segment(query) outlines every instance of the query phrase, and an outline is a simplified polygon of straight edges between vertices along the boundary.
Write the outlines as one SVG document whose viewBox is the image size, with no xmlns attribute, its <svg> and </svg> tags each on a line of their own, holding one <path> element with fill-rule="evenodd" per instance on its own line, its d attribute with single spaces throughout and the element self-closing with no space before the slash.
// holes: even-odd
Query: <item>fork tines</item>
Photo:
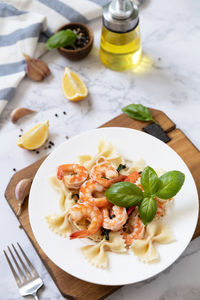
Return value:
<svg viewBox="0 0 200 300">
<path fill-rule="evenodd" d="M 37 272 L 33 266 L 25 253 L 19 244 L 18 242 L 17 244 L 21 252 L 21 256 L 13 244 L 12 245 L 13 249 L 12 251 L 8 245 L 8 250 L 14 262 L 15 268 L 14 267 L 5 250 L 3 250 L 8 263 L 10 268 L 17 283 L 18 287 L 20 287 L 24 284 L 38 277 L 39 277 Z M 14 255 L 15 254 L 16 255 L 18 259 L 18 262 L 16 259 Z M 23 257 L 26 263 L 26 264 L 24 262 L 22 258 Z M 26 265 L 27 264 L 29 268 L 29 270 Z M 18 271 L 18 275 L 16 271 L 16 269 Z M 14 253 L 13 255 L 13 251 L 14 249 Z M 20 265 L 19 263 L 20 261 Z M 21 268 L 20 266 L 21 264 Z"/>
</svg>

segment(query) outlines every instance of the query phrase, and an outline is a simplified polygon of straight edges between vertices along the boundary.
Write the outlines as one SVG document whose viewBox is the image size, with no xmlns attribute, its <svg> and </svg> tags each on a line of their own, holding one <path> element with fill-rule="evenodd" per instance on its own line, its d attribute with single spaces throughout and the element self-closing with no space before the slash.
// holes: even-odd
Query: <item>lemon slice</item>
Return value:
<svg viewBox="0 0 200 300">
<path fill-rule="evenodd" d="M 63 91 L 67 99 L 73 101 L 79 101 L 86 97 L 88 94 L 88 90 L 86 86 L 79 76 L 78 75 L 78 74 L 73 71 L 72 71 L 67 67 L 66 66 L 62 80 L 62 85 Z"/>
<path fill-rule="evenodd" d="M 49 121 L 45 121 L 38 124 L 26 132 L 18 139 L 17 144 L 20 147 L 24 149 L 31 150 L 37 149 L 41 147 L 46 141 L 49 135 Z"/>
</svg>

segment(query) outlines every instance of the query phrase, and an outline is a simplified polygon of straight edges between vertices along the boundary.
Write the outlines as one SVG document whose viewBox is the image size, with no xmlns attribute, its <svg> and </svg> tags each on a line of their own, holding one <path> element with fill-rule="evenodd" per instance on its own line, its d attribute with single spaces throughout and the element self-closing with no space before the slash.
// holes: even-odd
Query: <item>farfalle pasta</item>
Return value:
<svg viewBox="0 0 200 300">
<path fill-rule="evenodd" d="M 109 236 L 109 240 L 108 241 L 104 239 L 100 242 L 95 245 L 88 245 L 81 248 L 81 251 L 85 258 L 93 265 L 99 268 L 106 268 L 108 265 L 108 258 L 107 251 L 111 251 L 117 253 L 123 253 L 127 251 L 125 243 L 120 233 L 116 232 L 112 232 Z"/>
<path fill-rule="evenodd" d="M 119 164 L 123 164 L 126 162 L 125 161 L 118 151 L 115 149 L 113 145 L 106 141 L 103 141 L 103 140 L 99 142 L 97 154 L 93 156 L 87 155 L 82 155 L 78 156 L 79 163 L 84 166 L 89 170 L 96 164 L 97 164 L 103 161 L 108 161 L 116 167 L 118 167 Z"/>
<path fill-rule="evenodd" d="M 57 190 L 60 195 L 59 204 L 61 211 L 65 211 L 69 208 L 74 204 L 74 200 L 72 198 L 72 192 L 64 185 L 62 181 L 58 180 L 56 176 L 52 176 L 48 178 L 48 180 L 54 189 Z"/>
<path fill-rule="evenodd" d="M 142 261 L 145 262 L 151 262 L 159 260 L 159 255 L 157 250 L 156 249 L 155 244 L 167 244 L 175 241 L 175 238 L 167 227 L 167 226 L 163 224 L 160 220 L 155 220 L 146 226 L 146 233 L 144 239 L 140 240 L 135 240 L 133 245 L 132 248 L 133 253 Z"/>
<path fill-rule="evenodd" d="M 52 214 L 47 216 L 46 219 L 46 220 L 48 224 L 50 229 L 57 234 L 61 236 L 65 236 L 65 237 L 70 234 L 72 230 L 71 229 L 71 225 L 69 219 L 69 214 L 66 212 L 65 212 L 61 214 Z"/>
<path fill-rule="evenodd" d="M 73 199 L 72 198 L 72 192 L 70 192 L 68 188 L 63 184 L 63 182 L 58 180 L 56 176 L 52 176 L 48 178 L 48 180 L 53 188 L 60 194 L 59 202 L 59 206 L 62 213 L 58 214 L 54 213 L 47 216 L 46 215 L 46 220 L 48 224 L 50 229 L 54 232 L 62 236 L 66 236 L 70 234 L 72 231 L 70 222 L 69 217 L 69 208 L 73 206 L 75 203 Z"/>
<path fill-rule="evenodd" d="M 93 244 L 81 247 L 81 252 L 88 262 L 99 268 L 107 268 L 109 264 L 109 251 L 117 253 L 124 253 L 131 251 L 143 262 L 153 262 L 159 259 L 159 255 L 155 247 L 156 243 L 166 244 L 174 241 L 173 235 L 166 226 L 161 221 L 166 212 L 169 200 L 165 200 L 155 197 L 155 203 L 157 211 L 153 220 L 147 225 L 142 220 L 140 214 L 139 205 L 128 206 L 118 205 L 108 201 L 107 194 L 108 189 L 116 184 L 127 182 L 124 186 L 132 187 L 132 184 L 136 185 L 137 196 L 142 194 L 143 188 L 141 181 L 141 173 L 145 171 L 145 162 L 143 159 L 135 160 L 130 160 L 123 158 L 119 152 L 113 145 L 106 141 L 100 141 L 96 155 L 81 155 L 78 157 L 79 163 L 69 163 L 58 166 L 57 170 L 57 174 L 49 178 L 50 185 L 59 193 L 58 204 L 60 208 L 60 213 L 52 213 L 46 217 L 47 224 L 52 231 L 64 237 L 72 239 L 79 238 L 88 238 L 93 240 Z M 161 175 L 166 172 L 160 168 L 157 173 Z"/>
</svg>

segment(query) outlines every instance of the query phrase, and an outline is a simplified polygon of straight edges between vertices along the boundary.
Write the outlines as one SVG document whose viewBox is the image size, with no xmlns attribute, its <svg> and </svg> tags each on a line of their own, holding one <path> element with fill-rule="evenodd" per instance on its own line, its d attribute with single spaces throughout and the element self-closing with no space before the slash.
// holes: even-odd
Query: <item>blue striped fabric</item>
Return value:
<svg viewBox="0 0 200 300">
<path fill-rule="evenodd" d="M 0 64 L 0 76 L 6 76 L 20 72 L 24 71 L 25 67 L 25 60 L 23 59 L 24 60 L 14 63 Z"/>
<path fill-rule="evenodd" d="M 86 23 L 88 22 L 87 18 L 85 17 L 67 4 L 62 2 L 58 0 L 37 0 L 52 9 L 59 13 L 61 15 L 68 19 L 72 22 L 76 21 L 78 20 L 79 22 Z"/>
<path fill-rule="evenodd" d="M 101 6 L 104 6 L 110 1 L 106 0 L 88 0 L 95 3 Z"/>
<path fill-rule="evenodd" d="M 0 100 L 4 100 L 5 99 L 9 100 L 13 97 L 15 90 L 15 88 L 11 88 L 13 87 L 9 88 L 5 88 L 0 90 Z"/>
<path fill-rule="evenodd" d="M 14 7 L 8 4 L 5 5 L 5 3 L 0 3 L 0 17 L 5 17 L 16 16 L 24 14 L 28 13 L 25 11 L 20 11 Z"/>
<path fill-rule="evenodd" d="M 108 0 L 35 0 L 17 1 L 13 0 L 14 5 L 11 5 L 12 0 L 9 0 L 9 4 L 5 1 L 0 3 L 0 86 L 0 113 L 1 113 L 5 105 L 13 96 L 18 84 L 23 78 L 25 74 L 25 62 L 22 51 L 31 56 L 39 56 L 45 52 L 45 44 L 49 36 L 61 26 L 70 21 L 86 23 L 102 14 L 102 6 L 109 2 Z"/>
<path fill-rule="evenodd" d="M 39 37 L 43 27 L 43 23 L 36 23 L 22 29 L 18 29 L 7 35 L 0 35 L 0 47 L 9 46 L 13 44 L 15 44 L 20 40 L 22 40 L 33 37 Z"/>
</svg>

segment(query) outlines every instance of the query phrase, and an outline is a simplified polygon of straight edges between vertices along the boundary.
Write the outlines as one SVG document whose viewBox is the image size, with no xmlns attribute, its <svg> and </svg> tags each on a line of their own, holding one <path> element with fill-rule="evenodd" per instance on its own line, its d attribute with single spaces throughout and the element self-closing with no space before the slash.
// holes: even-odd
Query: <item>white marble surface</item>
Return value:
<svg viewBox="0 0 200 300">
<path fill-rule="evenodd" d="M 193 0 L 176 0 L 172 1 L 160 0 L 147 0 L 140 14 L 143 50 L 145 55 L 140 69 L 133 72 L 117 73 L 105 68 L 99 61 L 98 52 L 101 24 L 100 20 L 93 22 L 91 26 L 95 33 L 95 45 L 92 52 L 87 59 L 77 63 L 68 61 L 62 57 L 55 51 L 45 54 L 44 59 L 49 65 L 52 71 L 52 75 L 42 83 L 35 83 L 25 78 L 21 83 L 13 100 L 9 103 L 0 119 L 0 155 L 1 177 L 0 189 L 1 193 L 0 210 L 0 250 L 12 242 L 20 241 L 45 282 L 45 287 L 39 293 L 40 299 L 63 299 L 38 257 L 22 229 L 19 229 L 19 223 L 6 202 L 3 195 L 7 184 L 13 173 L 13 168 L 19 170 L 45 155 L 49 151 L 44 149 L 38 154 L 21 149 L 16 146 L 16 141 L 20 133 L 20 128 L 26 129 L 43 120 L 50 119 L 50 139 L 54 141 L 56 146 L 65 141 L 65 135 L 70 137 L 80 132 L 97 127 L 120 113 L 123 106 L 132 103 L 139 103 L 165 111 L 168 115 L 186 134 L 199 149 L 200 147 L 200 123 L 199 119 L 200 105 L 199 99 L 200 87 L 199 83 L 200 71 L 199 47 L 200 43 L 200 19 L 199 15 L 200 7 L 200 2 Z M 190 244 L 179 260 L 157 277 L 141 283 L 124 287 L 112 295 L 107 299 L 168 300 L 200 300 L 200 239 L 198 238 Z M 61 80 L 63 69 L 67 65 L 79 73 L 87 84 L 89 91 L 89 96 L 81 102 L 77 103 L 70 102 L 64 98 L 61 88 Z M 1 251 L 0 256 L 0 300 L 11 300 L 21 299 L 13 278 Z M 15 125 L 10 122 L 9 117 L 11 110 L 19 106 L 24 106 L 38 110 L 38 113 L 22 120 Z M 65 110 L 67 115 L 62 114 Z M 57 113 L 58 117 L 53 116 Z"/>
</svg>

